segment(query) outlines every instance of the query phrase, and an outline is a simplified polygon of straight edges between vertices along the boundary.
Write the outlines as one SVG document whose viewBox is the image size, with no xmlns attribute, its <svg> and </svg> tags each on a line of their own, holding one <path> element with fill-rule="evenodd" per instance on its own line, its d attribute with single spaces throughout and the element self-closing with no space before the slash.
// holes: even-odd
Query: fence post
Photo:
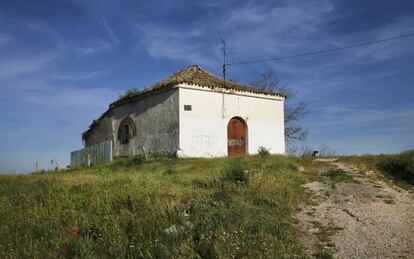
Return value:
<svg viewBox="0 0 414 259">
<path fill-rule="evenodd" d="M 90 154 L 91 153 L 87 152 L 87 166 L 89 167 L 91 164 Z"/>
<path fill-rule="evenodd" d="M 112 141 L 110 140 L 106 141 L 86 147 L 82 149 L 71 152 L 71 167 L 75 168 L 81 166 L 91 166 L 94 164 L 105 161 L 113 161 L 113 156 Z"/>
</svg>

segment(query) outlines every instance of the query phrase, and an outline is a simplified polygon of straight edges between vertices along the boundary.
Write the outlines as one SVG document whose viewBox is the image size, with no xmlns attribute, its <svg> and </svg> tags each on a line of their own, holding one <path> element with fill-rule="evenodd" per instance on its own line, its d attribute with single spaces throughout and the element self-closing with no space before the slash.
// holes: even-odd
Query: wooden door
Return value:
<svg viewBox="0 0 414 259">
<path fill-rule="evenodd" d="M 242 155 L 246 154 L 246 125 L 244 121 L 240 118 L 236 117 L 233 117 L 228 124 L 227 130 L 228 142 L 228 154 L 229 156 L 238 155 Z"/>
</svg>

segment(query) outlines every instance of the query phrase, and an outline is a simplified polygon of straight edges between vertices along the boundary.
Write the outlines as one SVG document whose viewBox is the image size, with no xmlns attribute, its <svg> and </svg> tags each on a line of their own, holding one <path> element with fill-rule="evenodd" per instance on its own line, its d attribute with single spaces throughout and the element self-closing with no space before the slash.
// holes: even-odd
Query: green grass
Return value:
<svg viewBox="0 0 414 259">
<path fill-rule="evenodd" d="M 200 159 L 189 159 L 177 160 L 165 158 L 157 158 L 145 162 L 139 158 L 118 160 L 110 164 L 50 173 L 0 177 L 0 258 L 37 258 L 76 257 L 99 258 L 115 257 L 140 258 L 238 258 L 265 257 L 270 258 L 293 257 L 305 257 L 305 251 L 298 241 L 293 215 L 300 204 L 310 199 L 301 184 L 315 178 L 315 163 L 308 159 L 279 156 L 247 156 L 238 158 Z M 299 166 L 306 169 L 298 171 Z"/>
<path fill-rule="evenodd" d="M 359 168 L 363 170 L 371 170 L 379 172 L 387 178 L 393 181 L 402 187 L 411 188 L 414 184 L 414 150 L 410 150 L 396 154 L 378 155 L 347 156 L 343 157 L 339 159 L 353 164 Z"/>
<path fill-rule="evenodd" d="M 274 156 L 266 154 L 233 158 L 203 159 L 171 159 L 159 156 L 146 161 L 141 158 L 119 159 L 111 163 L 85 168 L 38 174 L 6 176 L 0 176 L 0 258 L 71 258 L 78 257 L 95 258 L 122 257 L 131 258 L 276 258 L 307 257 L 297 237 L 297 222 L 293 217 L 301 204 L 313 202 L 302 185 L 310 181 L 327 179 L 332 182 L 352 181 L 352 177 L 321 162 L 317 162 L 312 158 L 299 158 L 284 156 Z M 379 156 L 341 157 L 341 159 L 368 170 L 379 170 L 379 163 L 395 156 Z M 319 237 L 321 244 L 336 230 L 322 228 Z M 319 258 L 330 258 L 331 252 L 321 246 L 315 256 Z M 399 158 L 394 161 L 407 161 Z"/>
<path fill-rule="evenodd" d="M 391 156 L 381 159 L 377 164 L 377 168 L 381 171 L 397 180 L 405 181 L 409 183 L 414 184 L 414 150 L 409 151 L 405 152 L 395 155 Z"/>
<path fill-rule="evenodd" d="M 312 255 L 316 258 L 322 259 L 329 258 L 333 258 L 334 249 L 335 245 L 332 242 L 331 238 L 338 233 L 338 232 L 343 230 L 343 228 L 332 225 L 325 225 L 327 226 L 322 225 L 319 221 L 312 221 L 313 226 L 319 230 L 316 234 L 317 237 L 319 242 L 316 245 L 316 252 Z"/>
<path fill-rule="evenodd" d="M 323 176 L 327 177 L 334 187 L 336 183 L 345 182 L 355 182 L 355 181 L 352 176 L 351 176 L 341 169 L 331 169 L 323 173 Z"/>
</svg>

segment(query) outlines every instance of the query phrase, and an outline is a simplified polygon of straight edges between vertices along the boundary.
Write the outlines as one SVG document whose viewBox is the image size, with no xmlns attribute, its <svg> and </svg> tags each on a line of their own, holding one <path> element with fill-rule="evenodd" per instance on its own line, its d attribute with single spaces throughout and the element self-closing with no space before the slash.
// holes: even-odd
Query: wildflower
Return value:
<svg viewBox="0 0 414 259">
<path fill-rule="evenodd" d="M 81 230 L 78 228 L 77 230 L 76 228 L 75 234 L 78 236 L 82 235 L 81 234 Z"/>
<path fill-rule="evenodd" d="M 210 240 L 215 240 L 217 238 L 215 234 L 214 233 L 210 236 Z"/>
<path fill-rule="evenodd" d="M 68 251 L 69 247 L 69 246 L 66 242 L 63 246 L 63 249 L 66 253 Z"/>
</svg>

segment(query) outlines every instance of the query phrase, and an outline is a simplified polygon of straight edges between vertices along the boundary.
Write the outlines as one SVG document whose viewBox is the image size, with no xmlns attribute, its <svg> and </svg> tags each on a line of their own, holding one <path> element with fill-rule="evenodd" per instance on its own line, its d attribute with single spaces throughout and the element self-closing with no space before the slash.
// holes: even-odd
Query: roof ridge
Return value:
<svg viewBox="0 0 414 259">
<path fill-rule="evenodd" d="M 220 79 L 223 80 L 223 78 L 214 74 L 206 69 L 198 65 L 194 65 L 201 70 L 203 72 L 215 77 Z"/>
<path fill-rule="evenodd" d="M 215 88 L 223 88 L 227 90 L 232 90 L 255 93 L 257 94 L 272 95 L 283 97 L 286 97 L 282 94 L 267 90 L 262 90 L 250 85 L 231 80 L 226 80 L 225 86 L 223 83 L 223 78 L 216 75 L 197 64 L 192 64 L 182 69 L 163 79 L 156 82 L 150 86 L 136 92 L 127 93 L 110 104 L 106 112 L 100 116 L 97 120 L 92 123 L 87 131 L 84 132 L 84 136 L 89 133 L 96 124 L 98 124 L 102 117 L 106 115 L 109 111 L 115 107 L 131 101 L 136 97 L 147 94 L 162 88 L 169 88 L 181 83 L 192 84 L 204 87 Z"/>
<path fill-rule="evenodd" d="M 178 72 L 180 72 L 186 69 L 193 67 L 195 67 L 200 70 L 200 71 L 205 73 L 218 79 L 223 80 L 224 80 L 224 78 L 217 75 L 213 73 L 208 70 L 197 64 L 192 64 L 183 69 Z M 249 87 L 254 87 L 248 84 L 242 83 L 241 83 L 231 79 L 226 79 L 226 81 L 235 83 L 236 84 Z"/>
</svg>

